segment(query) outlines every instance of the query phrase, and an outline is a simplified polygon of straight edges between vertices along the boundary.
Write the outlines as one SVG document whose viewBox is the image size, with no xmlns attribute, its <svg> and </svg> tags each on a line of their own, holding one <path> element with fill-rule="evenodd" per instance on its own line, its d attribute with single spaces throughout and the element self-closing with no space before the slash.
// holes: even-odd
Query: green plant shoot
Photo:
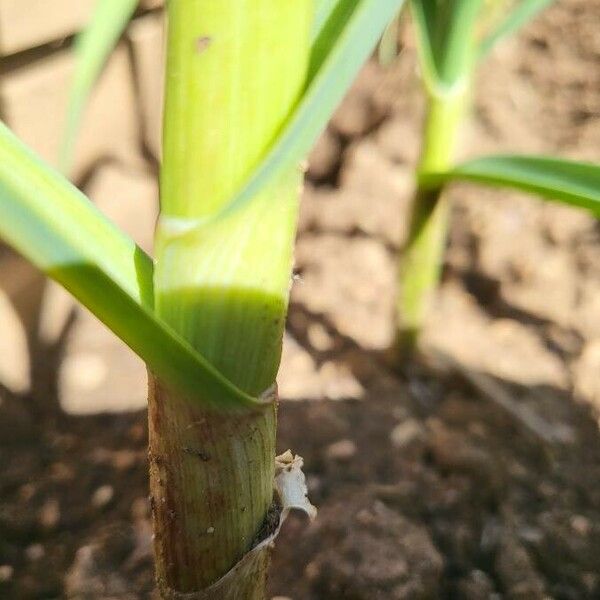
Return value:
<svg viewBox="0 0 600 600">
<path fill-rule="evenodd" d="M 397 303 L 397 330 L 395 350 L 401 356 L 414 350 L 438 284 L 448 229 L 449 208 L 443 194 L 445 185 L 456 179 L 514 188 L 587 209 L 598 215 L 599 166 L 552 158 L 519 156 L 484 157 L 456 166 L 454 162 L 454 150 L 460 131 L 460 125 L 469 107 L 469 97 L 477 65 L 488 55 L 496 44 L 515 31 L 551 2 L 547 0 L 525 0 L 513 4 L 491 30 L 482 32 L 479 24 L 486 20 L 484 0 L 412 0 L 411 8 L 418 41 L 419 57 L 427 105 L 420 161 L 417 167 L 417 187 L 413 203 L 408 236 L 400 260 Z"/>
</svg>

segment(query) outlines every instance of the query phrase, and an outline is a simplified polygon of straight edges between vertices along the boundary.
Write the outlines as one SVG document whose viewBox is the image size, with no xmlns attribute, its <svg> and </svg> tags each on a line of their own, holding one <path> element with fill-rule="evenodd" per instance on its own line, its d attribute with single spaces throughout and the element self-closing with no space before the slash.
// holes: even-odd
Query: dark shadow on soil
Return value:
<svg viewBox="0 0 600 600">
<path fill-rule="evenodd" d="M 311 496 L 322 512 L 316 523 L 307 528 L 295 521 L 286 528 L 276 554 L 272 592 L 299 598 L 490 598 L 494 592 L 522 598 L 595 598 L 600 592 L 595 576 L 600 566 L 600 534 L 594 524 L 600 516 L 600 491 L 595 483 L 600 475 L 600 445 L 596 423 L 585 409 L 577 406 L 562 392 L 546 388 L 519 390 L 556 406 L 577 433 L 570 444 L 548 446 L 529 434 L 504 411 L 476 394 L 460 380 L 422 371 L 418 386 L 398 381 L 395 389 L 370 389 L 362 401 L 285 404 L 280 415 L 280 450 L 290 447 L 306 458 Z M 417 388 L 438 399 L 424 415 L 423 402 L 413 390 Z M 407 548 L 401 540 L 413 540 Z"/>
<path fill-rule="evenodd" d="M 314 526 L 292 517 L 280 539 L 271 578 L 271 592 L 299 599 L 489 598 L 493 592 L 521 598 L 596 598 L 600 593 L 600 488 L 600 439 L 596 421 L 585 407 L 576 405 L 563 391 L 545 387 L 523 388 L 506 381 L 497 381 L 519 401 L 533 404 L 547 418 L 570 426 L 576 435 L 569 443 L 549 445 L 532 435 L 500 407 L 478 393 L 462 376 L 438 372 L 423 364 L 411 364 L 400 378 L 386 370 L 379 354 L 363 351 L 352 339 L 341 335 L 326 318 L 293 304 L 290 311 L 290 332 L 319 364 L 333 357 L 347 361 L 367 391 L 363 400 L 318 402 L 284 402 L 280 411 L 279 450 L 290 448 L 304 457 L 311 498 L 321 511 Z M 88 597 L 152 598 L 153 585 L 147 494 L 145 413 L 83 417 L 38 418 L 25 398 L 6 395 L 0 409 L 0 565 L 11 565 L 13 574 L 0 583 L 0 596 L 10 598 L 64 597 L 70 591 L 87 590 Z M 317 352 L 311 347 L 303 327 L 313 322 L 322 324 L 335 341 L 332 351 Z M 60 357 L 59 345 L 51 362 L 45 353 L 49 373 Z"/>
</svg>

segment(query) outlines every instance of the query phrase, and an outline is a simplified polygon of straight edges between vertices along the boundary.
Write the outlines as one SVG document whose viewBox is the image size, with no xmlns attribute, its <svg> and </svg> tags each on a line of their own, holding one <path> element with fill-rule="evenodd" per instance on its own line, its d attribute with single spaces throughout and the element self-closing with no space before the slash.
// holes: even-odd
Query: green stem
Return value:
<svg viewBox="0 0 600 600">
<path fill-rule="evenodd" d="M 429 187 L 418 181 L 414 199 L 408 236 L 400 264 L 397 303 L 397 348 L 402 355 L 414 351 L 418 336 L 424 322 L 439 280 L 448 225 L 448 203 L 442 196 L 440 187 Z M 443 171 L 451 166 L 457 134 L 466 102 L 466 91 L 457 89 L 454 93 L 444 96 L 429 95 L 424 132 L 423 145 L 418 172 Z"/>
<path fill-rule="evenodd" d="M 226 377 L 245 392 L 258 397 L 273 386 L 279 364 L 292 264 L 292 252 L 297 220 L 301 172 L 294 167 L 241 208 L 225 216 L 214 218 L 263 156 L 297 100 L 304 86 L 308 63 L 314 0 L 171 0 L 167 3 L 168 17 L 167 67 L 161 184 L 161 213 L 156 235 L 155 306 L 158 314 Z M 268 559 L 262 558 L 252 577 L 233 570 L 231 596 L 207 590 L 247 554 L 260 532 L 272 502 L 275 448 L 276 407 L 274 402 L 255 412 L 213 414 L 196 408 L 160 381 L 152 380 L 149 408 L 150 448 L 150 482 L 155 534 L 156 573 L 161 592 L 166 599 L 189 593 L 204 598 L 263 599 Z"/>
<path fill-rule="evenodd" d="M 158 587 L 163 598 L 171 599 L 181 593 L 191 593 L 205 590 L 231 569 L 251 548 L 260 530 L 272 500 L 275 447 L 276 407 L 274 403 L 264 411 L 234 415 L 203 412 L 195 404 L 150 378 L 149 411 L 149 439 L 150 493 L 154 532 L 155 566 Z M 236 577 L 231 583 L 231 597 L 252 600 L 263 600 L 267 574 L 268 561 L 264 559 L 252 577 Z"/>
</svg>

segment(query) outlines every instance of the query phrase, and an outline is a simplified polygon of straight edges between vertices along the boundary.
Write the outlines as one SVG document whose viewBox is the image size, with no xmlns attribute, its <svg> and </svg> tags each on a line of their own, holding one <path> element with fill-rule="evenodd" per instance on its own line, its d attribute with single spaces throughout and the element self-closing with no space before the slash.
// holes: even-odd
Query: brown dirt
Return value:
<svg viewBox="0 0 600 600">
<path fill-rule="evenodd" d="M 597 416 L 600 405 L 600 275 L 598 223 L 585 214 L 509 193 L 464 186 L 452 187 L 453 221 L 442 288 L 424 337 L 423 358 L 394 373 L 383 355 L 390 340 L 394 265 L 412 185 L 410 173 L 418 152 L 418 116 L 422 114 L 412 39 L 407 32 L 401 57 L 390 70 L 369 64 L 312 155 L 297 252 L 298 280 L 294 286 L 282 375 L 279 447 L 304 455 L 311 499 L 321 510 L 313 525 L 292 517 L 280 536 L 271 578 L 271 595 L 301 600 L 329 599 L 594 599 L 600 597 L 600 439 Z M 55 345 L 37 348 L 34 394 L 18 395 L 0 388 L 0 598 L 154 598 L 147 497 L 145 412 L 77 417 L 60 412 L 57 373 L 71 321 Z M 462 156 L 497 150 L 545 151 L 600 161 L 599 1 L 562 0 L 495 53 L 478 77 L 477 95 L 463 135 Z"/>
</svg>

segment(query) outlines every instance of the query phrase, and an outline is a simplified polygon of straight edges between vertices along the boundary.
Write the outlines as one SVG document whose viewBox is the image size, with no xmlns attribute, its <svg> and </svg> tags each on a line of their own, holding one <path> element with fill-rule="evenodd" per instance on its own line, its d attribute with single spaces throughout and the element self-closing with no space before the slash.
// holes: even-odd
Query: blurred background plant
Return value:
<svg viewBox="0 0 600 600">
<path fill-rule="evenodd" d="M 476 69 L 497 44 L 514 33 L 541 10 L 552 3 L 547 0 L 526 0 L 512 3 L 477 0 L 452 1 L 414 0 L 411 5 L 419 49 L 420 65 L 427 105 L 417 177 L 418 181 L 410 217 L 410 228 L 400 261 L 396 320 L 399 324 L 395 348 L 401 357 L 414 350 L 439 282 L 447 238 L 449 209 L 443 197 L 443 184 L 454 179 L 467 179 L 485 184 L 507 186 L 539 194 L 545 198 L 581 206 L 600 216 L 600 169 L 594 165 L 515 155 L 478 158 L 456 167 L 453 159 L 462 122 L 470 104 Z"/>
</svg>

